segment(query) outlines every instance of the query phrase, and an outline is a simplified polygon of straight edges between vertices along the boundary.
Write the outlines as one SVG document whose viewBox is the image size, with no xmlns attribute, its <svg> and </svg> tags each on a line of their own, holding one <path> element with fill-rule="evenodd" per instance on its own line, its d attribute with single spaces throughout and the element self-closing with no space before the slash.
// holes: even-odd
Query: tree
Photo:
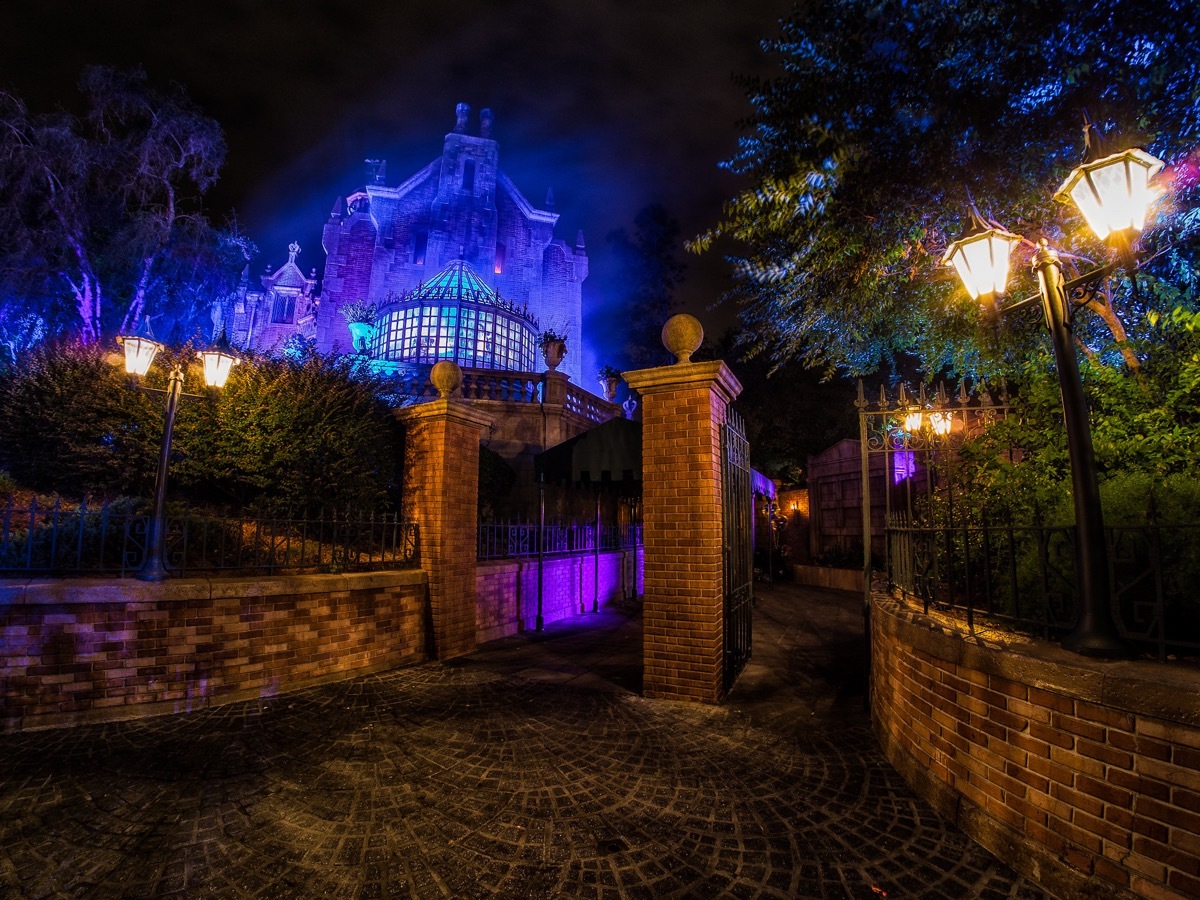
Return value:
<svg viewBox="0 0 1200 900">
<path fill-rule="evenodd" d="M 1114 278 L 1077 321 L 1081 339 L 1094 353 L 1116 340 L 1129 366 L 1139 365 L 1129 343 L 1147 334 L 1147 311 L 1195 304 L 1197 279 L 1194 147 L 1200 135 L 1196 84 L 1200 82 L 1200 27 L 1187 0 L 1170 0 L 1152 7 L 1121 0 L 974 3 L 969 0 L 834 0 L 799 5 L 765 49 L 782 63 L 783 73 L 772 79 L 747 82 L 753 112 L 738 154 L 724 165 L 748 177 L 752 185 L 727 204 L 720 222 L 690 245 L 702 252 L 724 235 L 742 243 L 731 297 L 740 303 L 749 346 L 778 360 L 799 357 L 810 365 L 864 373 L 892 363 L 899 354 L 914 354 L 930 374 L 944 368 L 987 375 L 1012 368 L 1042 332 L 1020 322 L 998 343 L 939 261 L 948 243 L 964 231 L 969 192 L 1008 227 L 1031 238 L 1046 236 L 1072 265 L 1086 266 L 1104 253 L 1071 210 L 1056 214 L 1048 199 L 1078 159 L 1084 110 L 1104 128 L 1148 149 L 1170 163 L 1176 197 L 1162 206 L 1143 244 L 1161 251 L 1139 292 L 1127 278 Z M 1034 292 L 1025 257 L 1014 261 L 1018 297 Z"/>
<path fill-rule="evenodd" d="M 620 268 L 619 295 L 613 309 L 611 320 L 619 331 L 613 337 L 618 348 L 616 366 L 622 369 L 644 368 L 671 361 L 662 347 L 660 333 L 664 323 L 672 314 L 676 303 L 674 293 L 683 278 L 686 267 L 679 257 L 683 247 L 679 224 L 662 205 L 655 203 L 645 207 L 636 214 L 632 236 L 623 227 L 608 233 L 606 240 Z"/>
<path fill-rule="evenodd" d="M 199 198 L 214 183 L 226 152 L 220 125 L 202 114 L 177 86 L 163 93 L 149 88 L 144 72 L 97 67 L 85 70 L 80 85 L 88 109 L 82 119 L 63 113 L 33 116 L 16 96 L 0 95 L 0 179 L 6 198 L 0 210 L 0 294 L 5 312 L 0 325 L 9 334 L 26 315 L 37 315 L 47 333 L 72 333 L 84 344 L 134 328 L 144 314 L 160 319 L 160 334 L 181 323 L 188 337 L 202 324 L 213 299 L 232 290 L 254 247 L 234 227 L 214 228 L 202 211 Z"/>
</svg>

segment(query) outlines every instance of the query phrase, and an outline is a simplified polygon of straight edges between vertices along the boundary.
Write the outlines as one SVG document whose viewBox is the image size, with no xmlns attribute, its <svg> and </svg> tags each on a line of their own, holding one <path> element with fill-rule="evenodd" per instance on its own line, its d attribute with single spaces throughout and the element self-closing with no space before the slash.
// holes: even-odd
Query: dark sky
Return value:
<svg viewBox="0 0 1200 900">
<path fill-rule="evenodd" d="M 362 182 L 364 158 L 387 157 L 388 181 L 395 184 L 438 156 L 458 102 L 493 109 L 502 167 L 536 206 L 552 185 L 561 216 L 556 235 L 569 241 L 583 228 L 593 264 L 584 302 L 599 302 L 611 277 L 603 237 L 615 227 L 630 226 L 637 210 L 653 200 L 667 205 L 689 237 L 711 224 L 740 181 L 716 167 L 736 149 L 737 122 L 749 112 L 744 90 L 732 76 L 770 72 L 758 41 L 775 35 L 791 0 L 573 0 L 487 0 L 295 0 L 283 4 L 264 0 L 126 0 L 119 2 L 39 0 L 0 17 L 0 87 L 17 93 L 37 112 L 78 103 L 75 82 L 85 64 L 143 65 L 153 82 L 177 81 L 226 131 L 229 152 L 221 180 L 208 197 L 214 218 L 232 208 L 265 254 L 255 265 L 283 263 L 289 239 L 301 241 L 303 267 L 323 265 L 318 235 L 334 199 Z M 730 314 L 703 311 L 722 288 L 724 264 L 692 258 L 683 299 L 714 331 Z"/>
</svg>

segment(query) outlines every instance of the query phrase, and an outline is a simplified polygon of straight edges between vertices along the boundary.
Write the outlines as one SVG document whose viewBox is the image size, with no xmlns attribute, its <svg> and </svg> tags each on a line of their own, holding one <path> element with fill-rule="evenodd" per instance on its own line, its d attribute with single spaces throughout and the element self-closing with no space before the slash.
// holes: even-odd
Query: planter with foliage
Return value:
<svg viewBox="0 0 1200 900">
<path fill-rule="evenodd" d="M 610 365 L 605 365 L 598 371 L 597 376 L 606 398 L 610 402 L 615 402 L 617 394 L 617 390 L 621 379 L 621 371 Z"/>
<path fill-rule="evenodd" d="M 359 353 L 365 353 L 375 332 L 375 323 L 377 315 L 377 306 L 360 299 L 340 306 L 339 311 L 346 321 L 353 340 L 354 349 Z"/>
<path fill-rule="evenodd" d="M 567 352 L 566 336 L 551 329 L 544 330 L 539 339 L 539 346 L 546 364 L 549 371 L 556 371 Z"/>
</svg>

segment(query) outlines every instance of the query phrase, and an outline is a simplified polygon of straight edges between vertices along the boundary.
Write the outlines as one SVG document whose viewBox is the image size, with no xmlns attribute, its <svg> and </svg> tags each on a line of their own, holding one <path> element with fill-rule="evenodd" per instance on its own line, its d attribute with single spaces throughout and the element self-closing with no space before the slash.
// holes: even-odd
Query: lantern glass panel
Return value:
<svg viewBox="0 0 1200 900">
<path fill-rule="evenodd" d="M 975 299 L 1005 292 L 1010 269 L 1011 246 L 1019 240 L 1015 235 L 993 229 L 955 242 L 948 255 L 971 297 Z"/>
<path fill-rule="evenodd" d="M 125 356 L 126 373 L 140 377 L 146 375 L 156 355 L 163 346 L 157 342 L 143 337 L 125 336 L 121 339 Z"/>
<path fill-rule="evenodd" d="M 216 350 L 197 353 L 203 363 L 205 383 L 210 387 L 221 388 L 225 386 L 234 365 L 238 364 L 238 359 L 231 355 Z"/>
<path fill-rule="evenodd" d="M 1150 184 L 1150 180 L 1162 167 L 1162 162 L 1140 150 L 1128 150 L 1079 167 L 1073 171 L 1057 196 L 1060 200 L 1074 202 L 1095 234 L 1102 240 L 1117 232 L 1141 232 L 1149 206 L 1157 199 L 1158 193 Z"/>
</svg>

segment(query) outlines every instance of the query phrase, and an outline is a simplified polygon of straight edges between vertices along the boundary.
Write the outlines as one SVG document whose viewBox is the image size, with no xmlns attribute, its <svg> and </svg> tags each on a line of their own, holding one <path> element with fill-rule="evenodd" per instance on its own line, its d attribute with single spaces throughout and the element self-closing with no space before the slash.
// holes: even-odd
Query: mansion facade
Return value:
<svg viewBox="0 0 1200 900">
<path fill-rule="evenodd" d="M 326 267 L 320 280 L 314 268 L 306 275 L 296 262 L 299 246 L 291 244 L 288 262 L 261 277 L 260 287 L 246 283 L 220 310 L 232 344 L 261 352 L 278 352 L 293 336 L 313 341 L 320 352 L 366 352 L 383 370 L 453 359 L 463 367 L 533 372 L 544 367 L 536 351 L 539 334 L 549 329 L 566 338 L 570 351 L 558 369 L 581 384 L 582 285 L 588 274 L 588 260 L 581 231 L 572 245 L 553 236 L 558 217 L 549 192 L 543 208 L 534 207 L 501 169 L 491 110 L 481 110 L 476 134 L 468 133 L 470 108 L 459 103 L 454 130 L 445 136 L 441 156 L 399 184 L 388 184 L 385 160 L 368 161 L 368 183 L 336 202 L 322 233 Z"/>
</svg>

